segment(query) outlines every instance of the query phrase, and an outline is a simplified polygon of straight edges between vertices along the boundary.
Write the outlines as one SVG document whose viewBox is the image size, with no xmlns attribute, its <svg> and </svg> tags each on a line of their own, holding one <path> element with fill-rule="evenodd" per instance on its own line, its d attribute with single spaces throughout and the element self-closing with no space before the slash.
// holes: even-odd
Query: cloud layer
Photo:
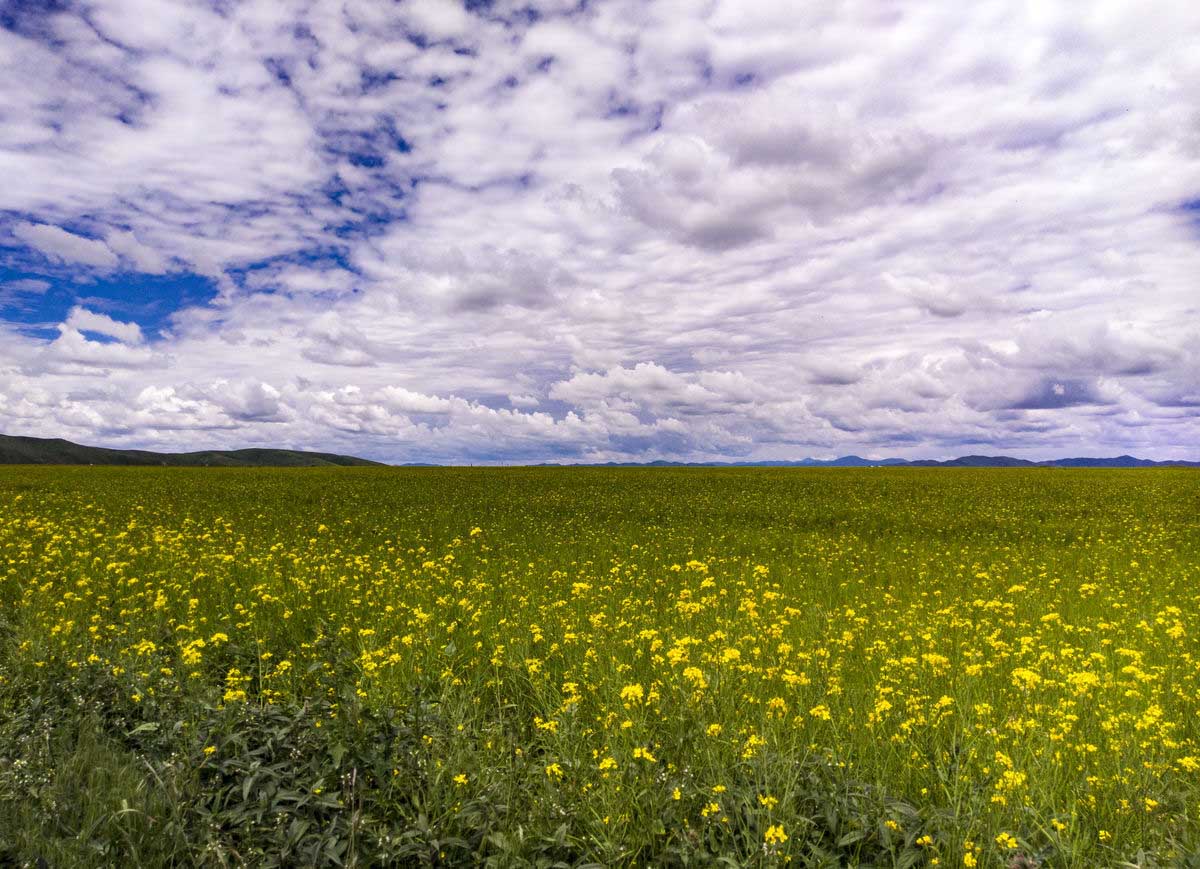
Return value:
<svg viewBox="0 0 1200 869">
<path fill-rule="evenodd" d="M 103 0 L 76 4 L 9 3 L 0 19 L 0 203 L 0 430 L 114 445 L 185 448 L 270 444 L 346 451 L 392 461 L 565 461 L 634 458 L 794 458 L 849 453 L 927 458 L 994 450 L 1030 457 L 1129 452 L 1156 458 L 1200 458 L 1200 111 L 1200 11 L 1186 4 L 1070 3 L 790 4 L 759 0 L 572 0 L 241 3 Z M 154 327 L 84 291 L 43 323 L 29 315 L 60 289 L 143 276 L 204 276 L 216 295 Z"/>
</svg>

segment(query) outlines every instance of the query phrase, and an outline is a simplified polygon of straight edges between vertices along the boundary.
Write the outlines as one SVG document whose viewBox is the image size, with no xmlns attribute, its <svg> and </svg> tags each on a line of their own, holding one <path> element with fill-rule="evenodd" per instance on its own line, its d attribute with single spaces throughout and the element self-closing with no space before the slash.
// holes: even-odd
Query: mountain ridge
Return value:
<svg viewBox="0 0 1200 869">
<path fill-rule="evenodd" d="M 947 460 L 886 458 L 876 460 L 850 455 L 828 460 L 817 459 L 748 461 L 742 462 L 684 462 L 661 460 L 646 462 L 610 462 L 581 465 L 587 467 L 863 467 L 934 467 L 999 468 L 1011 467 L 1024 468 L 1087 468 L 1200 467 L 1200 461 L 1169 460 L 1161 461 L 1142 459 L 1127 455 L 1109 458 L 1077 457 L 1036 461 L 1006 456 L 967 455 Z M 580 466 L 544 462 L 542 466 Z"/>
</svg>

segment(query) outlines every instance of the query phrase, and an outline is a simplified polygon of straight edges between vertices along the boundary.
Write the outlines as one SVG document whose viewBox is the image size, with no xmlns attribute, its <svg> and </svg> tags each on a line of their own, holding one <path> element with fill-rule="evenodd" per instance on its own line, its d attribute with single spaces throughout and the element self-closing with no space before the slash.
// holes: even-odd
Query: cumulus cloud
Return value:
<svg viewBox="0 0 1200 869">
<path fill-rule="evenodd" d="M 453 401 L 435 396 L 425 395 L 408 390 L 402 387 L 388 386 L 380 391 L 380 397 L 385 406 L 396 412 L 404 414 L 442 414 L 447 413 L 453 408 Z"/>
<path fill-rule="evenodd" d="M 231 419 L 241 422 L 281 422 L 287 418 L 287 410 L 281 399 L 281 393 L 275 387 L 260 381 L 248 380 L 236 383 L 230 383 L 219 381 L 197 392 L 222 409 Z"/>
<path fill-rule="evenodd" d="M 89 339 L 80 331 L 65 324 L 58 326 L 59 336 L 46 346 L 44 356 L 47 373 L 82 374 L 96 376 L 103 375 L 113 368 L 143 368 L 155 362 L 155 354 L 148 347 L 136 347 L 121 343 L 109 343 Z M 86 396 L 82 403 L 88 403 Z"/>
<path fill-rule="evenodd" d="M 738 0 L 408 2 L 387 8 L 322 0 L 306 4 L 99 0 L 84 7 L 17 5 L 0 30 L 0 165 L 0 264 L 14 275 L 0 283 L 0 429 L 173 449 L 287 443 L 407 461 L 831 456 L 840 452 L 936 457 L 987 448 L 1031 456 L 1112 452 L 1196 458 L 1200 323 L 1194 277 L 1200 270 L 1200 125 L 1196 121 L 1200 9 L 1188 4 L 1020 7 L 1002 0 L 902 8 Z M 159 276 L 204 275 L 216 290 L 212 300 L 131 299 L 110 307 L 77 288 L 113 272 Z M 153 325 L 128 313 L 150 304 L 179 306 Z"/>
</svg>

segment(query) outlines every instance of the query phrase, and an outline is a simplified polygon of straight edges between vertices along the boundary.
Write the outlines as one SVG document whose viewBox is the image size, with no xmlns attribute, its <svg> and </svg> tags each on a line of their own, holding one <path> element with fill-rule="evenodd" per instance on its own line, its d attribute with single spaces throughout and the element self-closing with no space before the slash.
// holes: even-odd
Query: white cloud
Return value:
<svg viewBox="0 0 1200 869">
<path fill-rule="evenodd" d="M 68 263 L 77 263 L 107 269 L 115 268 L 118 263 L 117 257 L 104 242 L 84 237 L 51 225 L 22 222 L 13 226 L 10 231 L 17 239 L 38 250 L 53 261 Z"/>
<path fill-rule="evenodd" d="M 434 396 L 425 395 L 408 390 L 402 387 L 388 386 L 380 391 L 380 399 L 392 411 L 405 414 L 435 414 L 448 413 L 454 405 L 450 400 Z"/>
<path fill-rule="evenodd" d="M 35 295 L 39 295 L 44 293 L 50 288 L 51 284 L 47 281 L 39 279 L 18 279 L 0 284 L 1 287 L 8 292 Z"/>
<path fill-rule="evenodd" d="M 77 306 L 72 309 L 64 323 L 65 327 L 83 332 L 91 332 L 117 339 L 128 344 L 140 344 L 144 340 L 140 327 L 135 323 L 120 322 L 106 315 Z"/>
<path fill-rule="evenodd" d="M 32 308 L 36 300 L 47 292 L 51 286 L 49 282 L 39 279 L 31 279 L 25 278 L 0 283 L 0 309 L 10 309 L 14 311 L 26 311 Z"/>
<path fill-rule="evenodd" d="M 81 331 L 64 324 L 58 327 L 59 336 L 45 347 L 45 372 L 51 374 L 81 374 L 86 376 L 103 375 L 113 368 L 144 368 L 154 363 L 155 357 L 153 351 L 146 347 L 131 346 L 123 343 L 108 343 L 88 339 Z M 91 403 L 85 398 L 74 402 L 85 405 Z"/>
<path fill-rule="evenodd" d="M 523 409 L 533 408 L 539 406 L 540 401 L 536 396 L 525 393 L 514 394 L 510 393 L 507 398 L 514 408 Z"/>
<path fill-rule="evenodd" d="M 109 249 L 127 259 L 136 272 L 151 274 L 163 274 L 168 271 L 169 265 L 168 259 L 152 248 L 142 244 L 132 232 L 111 231 L 107 234 L 106 239 Z"/>
<path fill-rule="evenodd" d="M 285 421 L 288 413 L 279 390 L 269 384 L 255 380 L 246 380 L 235 383 L 219 381 L 204 389 L 196 391 L 220 408 L 233 420 L 256 423 Z"/>
<path fill-rule="evenodd" d="M 409 24 L 417 33 L 434 40 L 451 39 L 468 35 L 471 29 L 472 21 L 471 17 L 461 5 L 440 0 L 407 0 L 402 11 L 406 13 Z"/>
</svg>

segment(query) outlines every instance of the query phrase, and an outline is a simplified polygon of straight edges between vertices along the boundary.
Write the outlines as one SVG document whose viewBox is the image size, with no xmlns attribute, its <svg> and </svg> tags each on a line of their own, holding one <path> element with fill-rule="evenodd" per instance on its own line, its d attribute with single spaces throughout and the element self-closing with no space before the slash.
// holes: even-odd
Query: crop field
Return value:
<svg viewBox="0 0 1200 869">
<path fill-rule="evenodd" d="M 1200 866 L 1200 474 L 1189 470 L 751 469 L 253 469 L 0 468 L 0 865 L 98 866 L 551 865 Z"/>
</svg>

